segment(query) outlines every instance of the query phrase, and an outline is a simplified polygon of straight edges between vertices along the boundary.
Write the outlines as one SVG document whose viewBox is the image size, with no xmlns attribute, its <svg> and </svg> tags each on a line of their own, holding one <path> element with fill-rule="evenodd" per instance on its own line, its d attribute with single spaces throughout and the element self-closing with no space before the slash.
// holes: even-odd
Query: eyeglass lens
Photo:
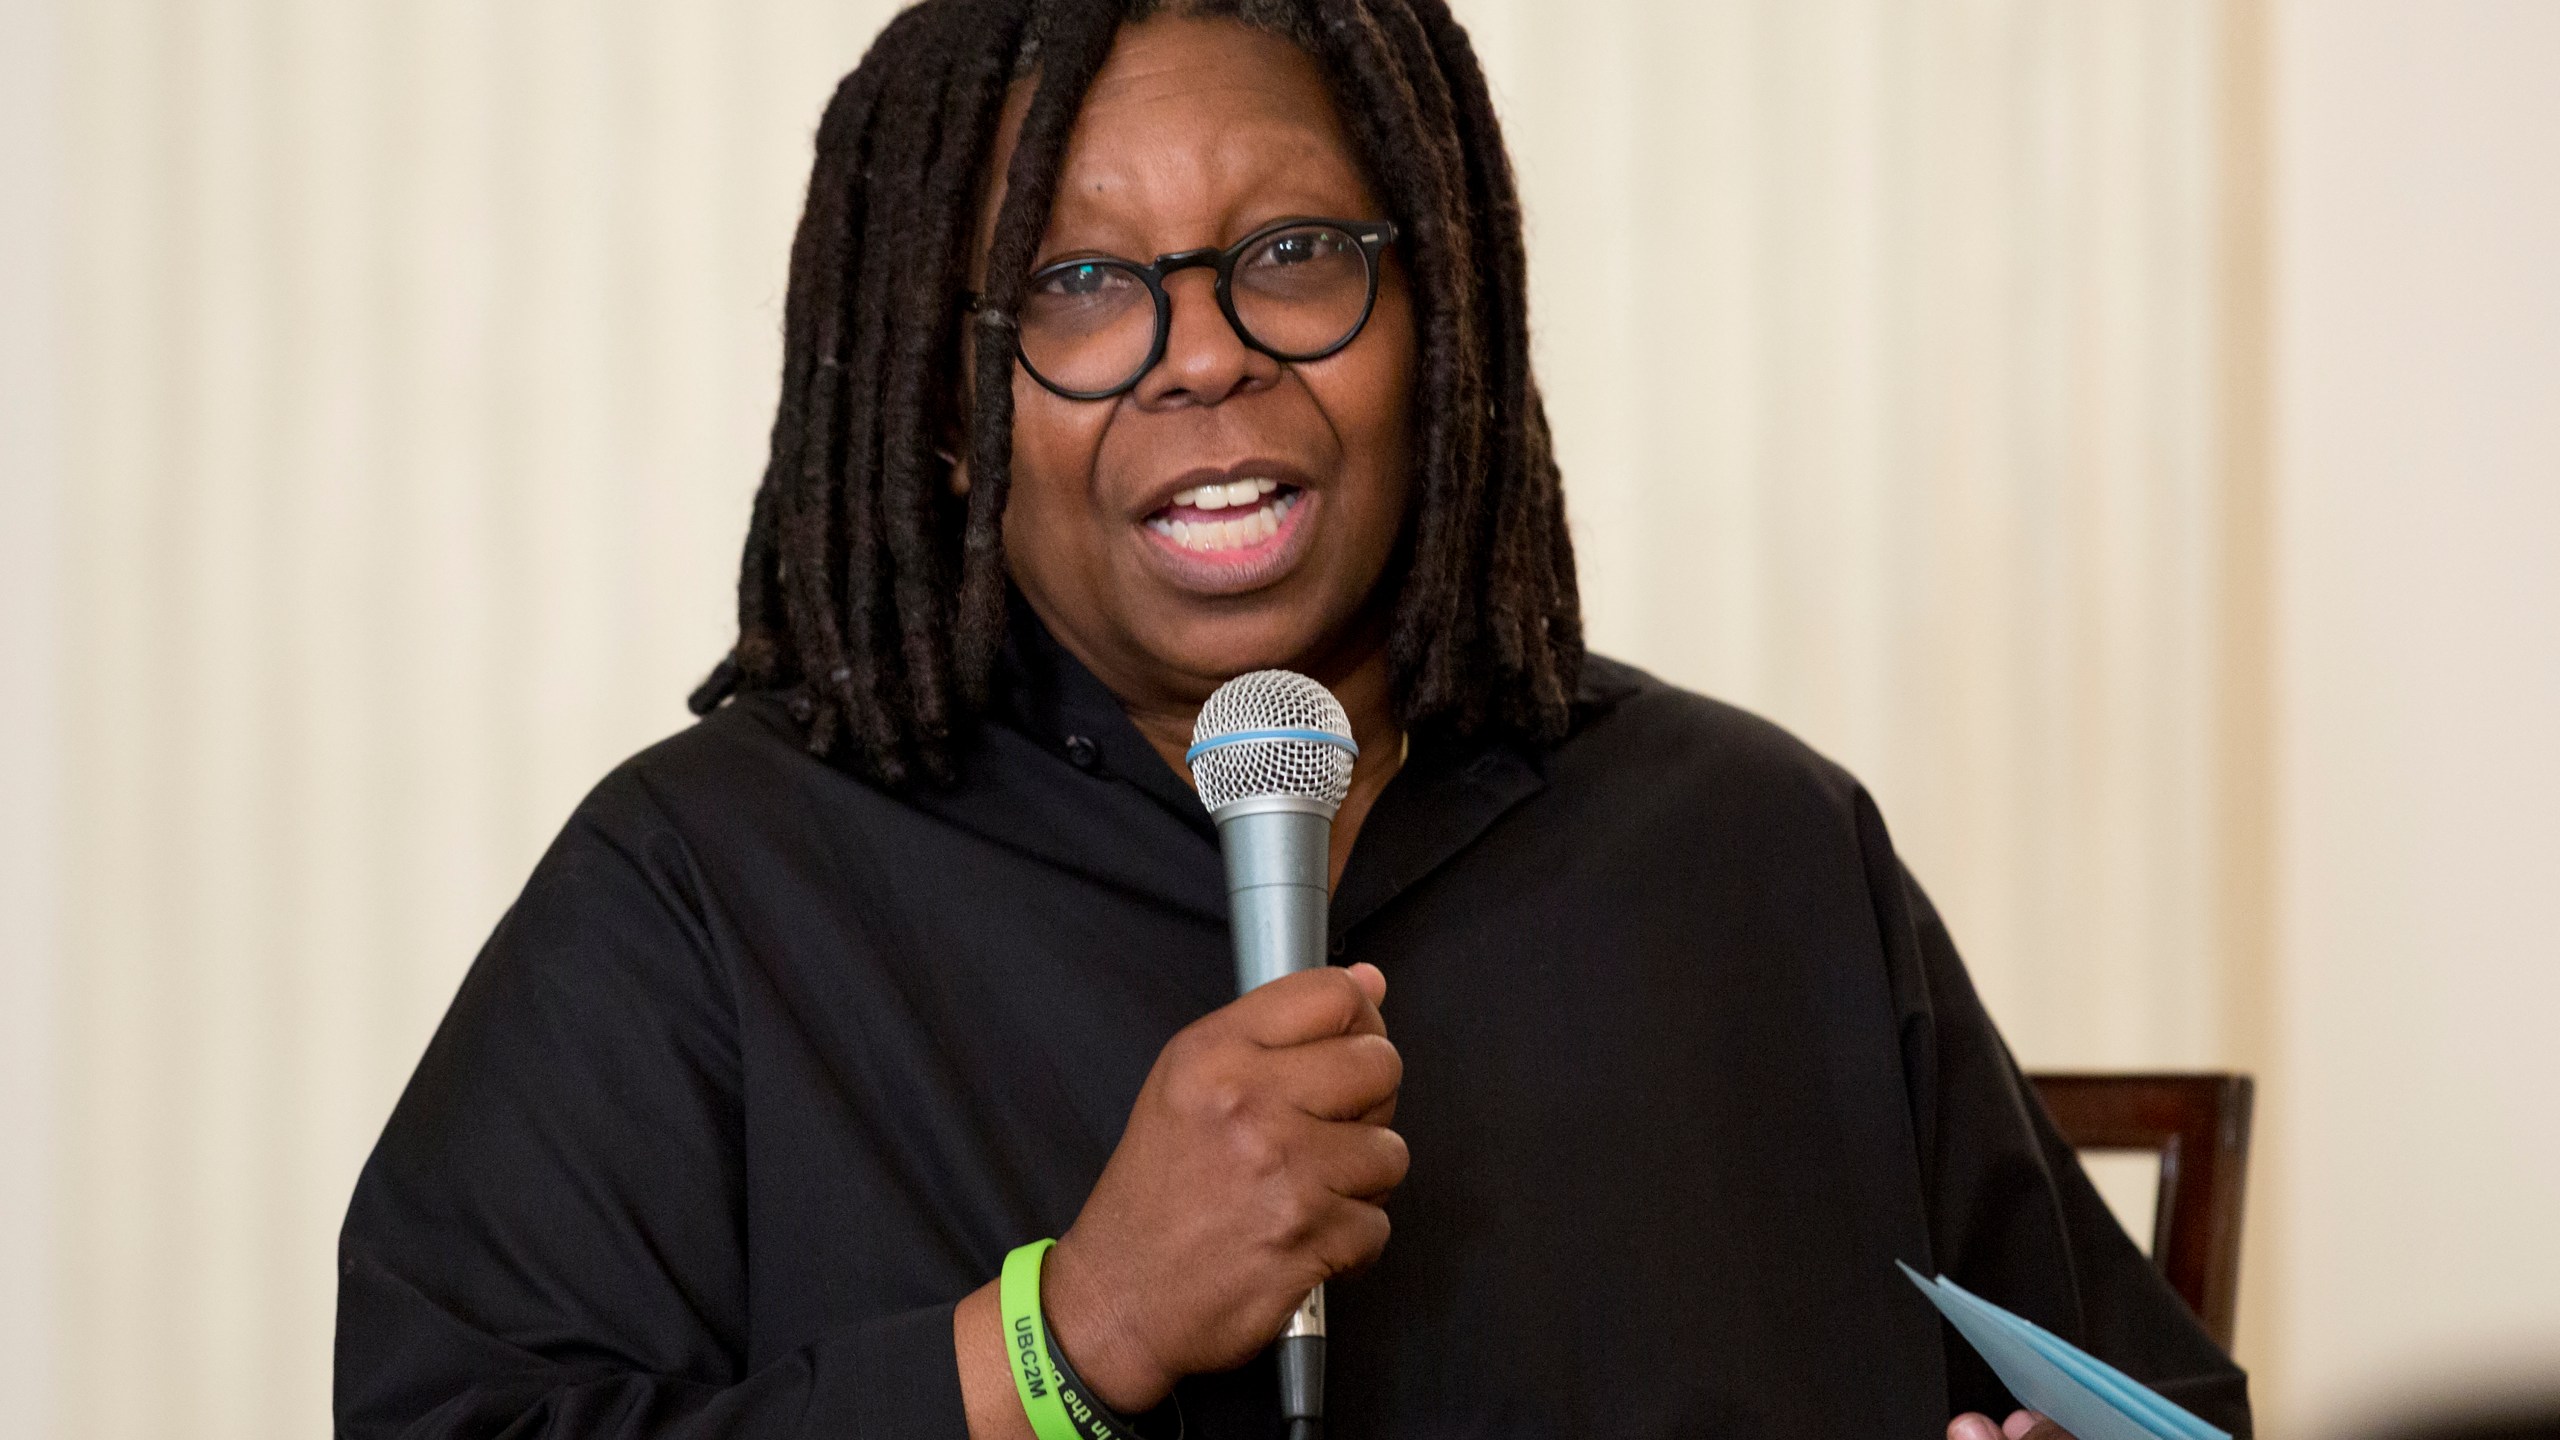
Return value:
<svg viewBox="0 0 2560 1440">
<path fill-rule="evenodd" d="M 1039 377 L 1058 389 L 1080 393 L 1116 390 L 1136 380 L 1151 360 L 1160 324 L 1156 297 L 1136 264 L 1099 258 L 1049 267 L 1035 275 L 1021 306 L 1019 334 L 1023 359 Z M 1283 359 L 1306 359 L 1325 353 L 1347 340 L 1364 320 L 1371 294 L 1369 259 L 1357 238 L 1339 227 L 1311 224 L 1281 229 L 1259 238 L 1235 259 L 1228 293 L 1235 318 L 1250 343 Z"/>
</svg>

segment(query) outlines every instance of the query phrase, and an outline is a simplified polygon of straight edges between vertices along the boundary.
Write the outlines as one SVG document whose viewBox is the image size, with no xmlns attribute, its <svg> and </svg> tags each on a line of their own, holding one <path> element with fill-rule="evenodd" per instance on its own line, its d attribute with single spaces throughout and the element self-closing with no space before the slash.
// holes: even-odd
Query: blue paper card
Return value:
<svg viewBox="0 0 2560 1440">
<path fill-rule="evenodd" d="M 2214 1427 L 2106 1363 L 2028 1321 L 1972 1294 L 1950 1280 L 1926 1278 L 1906 1264 L 1899 1267 L 1978 1351 L 2022 1405 L 2046 1416 L 2081 1440 L 2231 1440 L 2229 1433 Z"/>
</svg>

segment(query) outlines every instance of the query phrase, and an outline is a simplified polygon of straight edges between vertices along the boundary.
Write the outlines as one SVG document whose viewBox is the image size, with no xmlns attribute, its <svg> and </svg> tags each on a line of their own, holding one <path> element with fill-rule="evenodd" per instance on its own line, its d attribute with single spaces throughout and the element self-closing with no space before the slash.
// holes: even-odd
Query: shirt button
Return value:
<svg viewBox="0 0 2560 1440">
<path fill-rule="evenodd" d="M 1097 767 L 1100 761 L 1098 746 L 1090 738 L 1080 735 L 1069 735 L 1064 742 L 1067 756 L 1071 763 L 1081 770 L 1091 771 Z"/>
<path fill-rule="evenodd" d="M 1330 953 L 1337 958 L 1347 954 L 1347 936 L 1336 935 L 1330 939 Z"/>
</svg>

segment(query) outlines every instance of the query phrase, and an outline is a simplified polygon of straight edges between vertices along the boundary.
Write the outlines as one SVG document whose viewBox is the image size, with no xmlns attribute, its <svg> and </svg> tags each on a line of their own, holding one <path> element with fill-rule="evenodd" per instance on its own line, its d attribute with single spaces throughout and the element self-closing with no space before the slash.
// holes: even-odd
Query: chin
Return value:
<svg viewBox="0 0 2560 1440">
<path fill-rule="evenodd" d="M 1144 648 L 1182 672 L 1219 681 L 1254 669 L 1302 669 L 1321 646 L 1326 626 L 1316 617 L 1293 613 L 1276 614 L 1200 615 L 1170 626 L 1152 627 L 1156 633 L 1140 637 Z M 1156 613 L 1196 606 L 1198 601 L 1170 602 Z"/>
</svg>

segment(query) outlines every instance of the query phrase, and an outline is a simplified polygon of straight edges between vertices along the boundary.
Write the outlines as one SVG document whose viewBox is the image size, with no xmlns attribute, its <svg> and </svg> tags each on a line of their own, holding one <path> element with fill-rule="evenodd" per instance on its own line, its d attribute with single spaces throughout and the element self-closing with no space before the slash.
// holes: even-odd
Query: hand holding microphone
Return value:
<svg viewBox="0 0 2560 1440">
<path fill-rule="evenodd" d="M 1184 1029 L 1164 1048 L 1140 1093 L 1123 1137 L 1081 1213 L 1050 1256 L 1045 1290 L 1053 1324 L 1082 1374 L 1113 1407 L 1132 1413 L 1152 1407 L 1183 1375 L 1231 1370 L 1269 1345 L 1312 1287 L 1376 1259 L 1390 1232 L 1381 1202 L 1406 1173 L 1405 1143 L 1389 1128 L 1402 1067 L 1378 1011 L 1386 981 L 1372 966 L 1299 973 L 1254 991 Z"/>
</svg>

